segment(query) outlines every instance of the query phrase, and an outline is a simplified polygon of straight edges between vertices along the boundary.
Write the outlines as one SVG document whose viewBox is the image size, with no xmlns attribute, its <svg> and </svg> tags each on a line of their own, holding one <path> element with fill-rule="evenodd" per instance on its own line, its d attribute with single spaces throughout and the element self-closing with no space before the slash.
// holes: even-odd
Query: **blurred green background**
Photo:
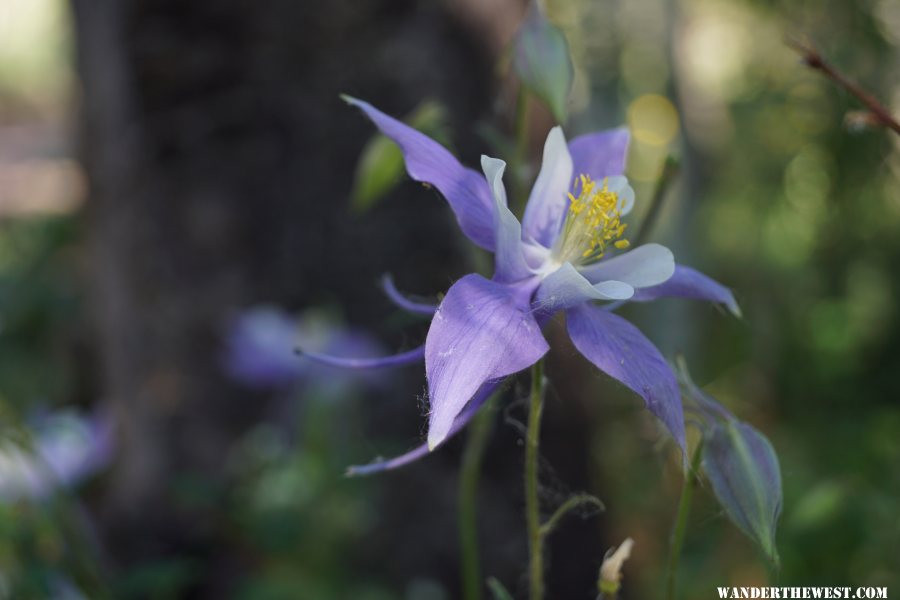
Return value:
<svg viewBox="0 0 900 600">
<path fill-rule="evenodd" d="M 572 134 L 628 122 L 634 137 L 629 173 L 642 211 L 669 152 L 681 156 L 683 168 L 652 237 L 673 248 L 679 261 L 701 269 L 733 289 L 745 315 L 738 321 L 704 304 L 676 300 L 624 309 L 666 353 L 685 352 L 697 382 L 770 438 L 782 462 L 784 507 L 778 534 L 782 570 L 772 574 L 750 541 L 728 522 L 706 489 L 698 493 L 682 561 L 682 598 L 709 598 L 715 585 L 831 585 L 900 587 L 900 318 L 900 137 L 884 130 L 849 127 L 846 114 L 860 108 L 853 98 L 802 64 L 784 42 L 785 36 L 809 36 L 833 63 L 900 114 L 900 5 L 895 1 L 547 0 L 548 15 L 569 38 L 576 70 L 567 131 Z M 373 413 L 365 391 L 301 386 L 277 394 L 301 407 L 287 420 L 258 415 L 227 441 L 223 478 L 211 482 L 188 475 L 172 478 L 170 500 L 204 516 L 232 558 L 215 568 L 228 573 L 227 595 L 240 598 L 457 598 L 453 502 L 430 506 L 417 517 L 423 539 L 397 540 L 435 567 L 418 574 L 395 565 L 375 536 L 391 536 L 391 527 L 378 529 L 386 497 L 419 495 L 436 460 L 446 476 L 434 485 L 452 497 L 457 454 L 411 466 L 412 478 L 344 479 L 343 468 L 414 444 L 422 384 L 413 373 L 392 389 L 407 409 L 403 431 L 362 424 Z M 6 444 L 18 445 L 33 411 L 124 401 L 106 390 L 90 277 L 93 179 L 83 141 L 86 86 L 102 85 L 79 78 L 72 8 L 60 0 L 4 0 L 0 13 L 0 425 Z M 661 598 L 667 546 L 682 479 L 673 458 L 660 450 L 658 432 L 634 399 L 564 349 L 550 358 L 549 377 L 566 378 L 548 412 L 576 403 L 588 418 L 581 456 L 560 455 L 548 439 L 548 460 L 564 486 L 569 462 L 584 465 L 586 488 L 606 502 L 607 512 L 582 524 L 594 546 L 584 569 L 594 571 L 605 549 L 631 536 L 637 545 L 625 569 L 624 598 Z M 10 498 L 0 503 L 0 596 L 13 598 L 78 597 L 218 597 L 203 583 L 211 555 L 188 544 L 155 547 L 123 563 L 117 559 L 117 537 L 91 522 L 104 512 L 110 477 L 105 470 L 75 487 L 46 499 Z M 457 19 L 485 58 L 503 66 L 502 49 L 521 19 L 523 5 L 499 2 L 493 13 L 474 2 L 448 2 L 439 19 Z M 509 83 L 501 66 L 463 66 L 501 75 L 477 123 L 455 117 L 445 132 L 467 150 L 484 146 L 475 131 L 508 125 Z M 515 435 L 498 421 L 503 459 L 490 459 L 485 479 L 518 482 Z M 304 296 L 360 325 L 370 325 L 372 314 L 339 308 L 349 295 L 338 288 Z M 426 270 L 436 294 L 463 272 L 406 260 L 406 286 Z M 502 494 L 503 526 L 518 527 L 521 489 L 485 484 L 485 494 Z M 335 167 L 331 212 L 348 216 L 350 163 Z M 514 576 L 524 548 L 490 557 L 486 574 L 512 574 L 509 589 L 523 589 Z M 388 195 L 366 214 L 390 211 L 404 228 L 417 219 Z M 536 157 L 550 121 L 547 113 L 535 105 L 531 154 Z M 395 316 L 373 327 L 393 344 L 411 322 Z M 386 25 L 364 34 L 373 53 L 393 35 Z M 410 93 L 390 107 L 405 115 L 426 98 Z M 360 135 L 343 143 L 358 154 L 371 134 L 359 120 Z M 371 268 L 358 293 L 374 295 L 378 270 Z M 336 69 L 322 51 L 300 61 Z M 284 145 L 277 160 L 290 167 L 295 146 Z M 299 296 L 283 303 L 293 311 L 309 307 Z M 295 225 L 300 236 L 320 226 L 313 220 Z M 166 25 L 148 19 L 147 25 L 166 40 Z M 431 519 L 446 523 L 445 537 L 428 528 Z M 228 3 L 235 13 L 269 9 Z M 397 13 L 423 11 L 406 1 Z M 451 97 L 436 97 L 459 115 Z M 453 265 L 468 260 L 454 248 Z M 381 20 L 401 19 L 385 8 Z M 363 84 L 349 91 L 368 97 Z M 362 67 L 346 65 L 351 77 Z"/>
</svg>

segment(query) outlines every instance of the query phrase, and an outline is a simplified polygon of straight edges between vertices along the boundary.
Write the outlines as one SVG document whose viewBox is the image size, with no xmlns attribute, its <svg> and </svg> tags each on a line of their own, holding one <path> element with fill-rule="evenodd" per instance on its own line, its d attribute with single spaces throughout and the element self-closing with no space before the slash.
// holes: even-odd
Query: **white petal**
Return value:
<svg viewBox="0 0 900 600">
<path fill-rule="evenodd" d="M 621 175 L 609 177 L 607 181 L 607 186 L 609 190 L 619 195 L 619 210 L 621 215 L 625 216 L 632 210 L 635 200 L 635 192 L 628 183 L 627 177 Z"/>
<path fill-rule="evenodd" d="M 550 130 L 545 143 L 541 169 L 530 195 L 523 219 L 523 226 L 527 237 L 533 239 L 546 247 L 551 247 L 559 231 L 567 209 L 567 193 L 572 182 L 573 170 L 573 163 L 562 128 L 558 126 Z"/>
<path fill-rule="evenodd" d="M 568 261 L 544 279 L 535 295 L 535 302 L 538 308 L 552 312 L 572 307 L 590 300 L 626 300 L 632 297 L 634 290 L 632 286 L 626 283 L 618 281 L 606 281 L 593 285 L 579 273 Z"/>
<path fill-rule="evenodd" d="M 675 266 L 673 254 L 667 247 L 658 244 L 652 243 L 637 247 L 627 252 L 589 266 L 580 269 L 581 274 L 589 281 L 594 284 L 604 281 L 611 280 L 624 282 L 636 288 L 648 287 L 658 285 L 669 279 L 674 272 Z"/>
<path fill-rule="evenodd" d="M 526 241 L 523 241 L 523 251 L 527 264 L 535 271 L 540 270 L 542 266 L 546 264 L 549 259 L 551 254 L 551 250 L 535 242 Z"/>
<path fill-rule="evenodd" d="M 521 226 L 518 220 L 508 208 L 506 194 L 502 179 L 506 165 L 504 161 L 483 155 L 481 159 L 482 167 L 493 194 L 495 213 L 495 277 L 497 281 L 508 282 L 515 281 L 529 276 L 531 272 L 525 260 L 522 247 L 522 233 Z"/>
</svg>

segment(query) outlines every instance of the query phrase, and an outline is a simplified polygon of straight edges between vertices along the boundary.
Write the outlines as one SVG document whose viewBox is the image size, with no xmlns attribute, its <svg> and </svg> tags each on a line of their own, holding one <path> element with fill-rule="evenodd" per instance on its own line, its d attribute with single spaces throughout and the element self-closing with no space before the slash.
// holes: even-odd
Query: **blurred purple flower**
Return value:
<svg viewBox="0 0 900 600">
<path fill-rule="evenodd" d="M 247 310 L 234 319 L 228 330 L 225 360 L 227 372 L 235 379 L 249 386 L 265 388 L 291 384 L 298 379 L 307 367 L 295 358 L 294 351 L 298 341 L 297 322 L 282 310 L 272 307 L 258 307 Z"/>
<path fill-rule="evenodd" d="M 340 327 L 320 313 L 311 310 L 297 318 L 274 306 L 258 306 L 245 310 L 232 322 L 228 332 L 225 359 L 226 370 L 233 378 L 247 386 L 260 389 L 287 387 L 302 383 L 345 386 L 347 382 L 346 372 L 336 373 L 336 367 L 313 363 L 299 359 L 296 352 L 298 347 L 335 354 L 362 357 L 343 366 L 360 367 L 367 359 L 383 354 L 382 346 L 369 335 Z M 355 373 L 353 381 L 376 385 L 382 379 L 378 373 Z"/>
<path fill-rule="evenodd" d="M 510 212 L 502 179 L 506 165 L 502 160 L 481 156 L 483 175 L 462 165 L 442 145 L 362 101 L 345 96 L 345 100 L 361 109 L 402 151 L 410 177 L 438 189 L 450 205 L 462 229 L 473 243 L 495 254 L 495 273 L 491 280 L 469 273 L 452 285 L 434 315 L 423 350 L 430 402 L 428 443 L 395 460 L 354 468 L 353 473 L 367 473 L 408 463 L 432 450 L 464 426 L 503 379 L 534 364 L 550 349 L 540 329 L 555 312 L 566 312 L 568 332 L 576 348 L 593 364 L 643 397 L 648 409 L 662 421 L 682 449 L 685 445 L 682 407 L 675 375 L 657 349 L 636 327 L 593 301 L 651 300 L 663 296 L 682 296 L 721 302 L 736 312 L 736 301 L 727 289 L 696 271 L 675 265 L 672 253 L 660 244 L 647 244 L 622 253 L 628 246 L 621 220 L 633 207 L 634 193 L 623 174 L 630 134 L 623 128 L 580 136 L 568 143 L 560 127 L 550 130 L 544 149 L 543 164 L 533 188 L 521 222 Z M 385 366 L 419 359 L 412 352 L 385 360 Z M 337 365 L 339 360 L 317 354 L 318 361 Z"/>
<path fill-rule="evenodd" d="M 7 440 L 0 443 L 0 501 L 13 501 L 25 498 L 38 499 L 46 497 L 59 487 L 68 487 L 77 484 L 107 466 L 111 461 L 114 448 L 113 424 L 109 416 L 102 413 L 84 417 L 71 410 L 63 410 L 39 416 L 27 430 L 32 440 L 31 448 L 26 448 Z"/>
<path fill-rule="evenodd" d="M 87 600 L 87 597 L 75 583 L 63 573 L 56 572 L 52 572 L 49 576 L 50 598 L 53 600 Z"/>
</svg>

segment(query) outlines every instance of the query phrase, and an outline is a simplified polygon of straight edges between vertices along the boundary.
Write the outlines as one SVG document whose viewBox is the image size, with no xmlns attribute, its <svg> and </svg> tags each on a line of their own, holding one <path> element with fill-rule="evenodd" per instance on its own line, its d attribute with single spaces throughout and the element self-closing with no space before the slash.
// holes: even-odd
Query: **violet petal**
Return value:
<svg viewBox="0 0 900 600">
<path fill-rule="evenodd" d="M 425 357 L 431 407 L 428 438 L 429 445 L 432 449 L 447 436 L 458 414 L 484 384 L 525 369 L 541 358 L 550 349 L 528 307 L 528 294 L 513 287 L 490 281 L 476 274 L 470 274 L 459 280 L 451 287 L 436 313 L 427 336 Z"/>
<path fill-rule="evenodd" d="M 494 234 L 494 209 L 490 190 L 483 176 L 476 171 L 465 167 L 442 145 L 415 129 L 385 114 L 367 102 L 344 95 L 344 100 L 362 110 L 384 134 L 395 142 L 403 153 L 408 174 L 414 180 L 432 185 L 440 191 L 454 212 L 462 230 L 475 244 L 487 250 L 493 251 L 495 245 Z"/>
<path fill-rule="evenodd" d="M 585 304 L 567 310 L 567 326 L 570 337 L 576 348 L 590 361 L 602 371 L 621 382 L 643 398 L 648 409 L 663 422 L 681 448 L 685 448 L 685 434 L 683 410 L 678 385 L 674 374 L 666 361 L 659 351 L 634 325 L 622 318 L 601 308 Z"/>
<path fill-rule="evenodd" d="M 694 269 L 683 265 L 675 265 L 675 271 L 671 278 L 659 285 L 640 289 L 636 291 L 632 301 L 651 301 L 659 298 L 670 297 L 677 297 L 701 300 L 705 300 L 722 304 L 736 316 L 741 317 L 741 311 L 731 291 L 727 288 L 714 280 Z"/>
<path fill-rule="evenodd" d="M 594 181 L 600 181 L 605 177 L 620 175 L 624 173 L 630 139 L 630 135 L 626 127 L 619 128 L 581 135 L 569 142 L 569 149 L 573 162 L 573 173 L 576 177 L 583 174 L 590 176 Z"/>
<path fill-rule="evenodd" d="M 350 466 L 347 470 L 347 476 L 364 476 L 387 470 L 392 470 L 406 465 L 416 461 L 430 453 L 428 443 L 424 443 L 399 456 L 385 460 L 378 460 L 370 464 Z M 466 405 L 455 419 L 451 428 L 440 445 L 446 442 L 467 425 L 484 403 L 497 389 L 503 381 L 494 381 L 483 385 L 479 391 Z"/>
</svg>

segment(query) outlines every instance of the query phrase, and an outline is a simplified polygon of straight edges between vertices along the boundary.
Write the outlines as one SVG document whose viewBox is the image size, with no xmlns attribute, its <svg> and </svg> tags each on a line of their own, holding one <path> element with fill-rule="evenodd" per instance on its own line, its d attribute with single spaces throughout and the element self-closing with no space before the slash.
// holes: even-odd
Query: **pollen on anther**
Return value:
<svg viewBox="0 0 900 600">
<path fill-rule="evenodd" d="M 576 179 L 575 190 L 579 194 L 569 193 L 569 209 L 565 224 L 559 255 L 583 263 L 595 262 L 603 257 L 610 244 L 619 250 L 629 247 L 627 240 L 620 240 L 627 226 L 620 221 L 621 215 L 618 193 L 608 189 L 608 180 L 604 179 L 601 186 L 586 175 L 581 175 Z"/>
</svg>

